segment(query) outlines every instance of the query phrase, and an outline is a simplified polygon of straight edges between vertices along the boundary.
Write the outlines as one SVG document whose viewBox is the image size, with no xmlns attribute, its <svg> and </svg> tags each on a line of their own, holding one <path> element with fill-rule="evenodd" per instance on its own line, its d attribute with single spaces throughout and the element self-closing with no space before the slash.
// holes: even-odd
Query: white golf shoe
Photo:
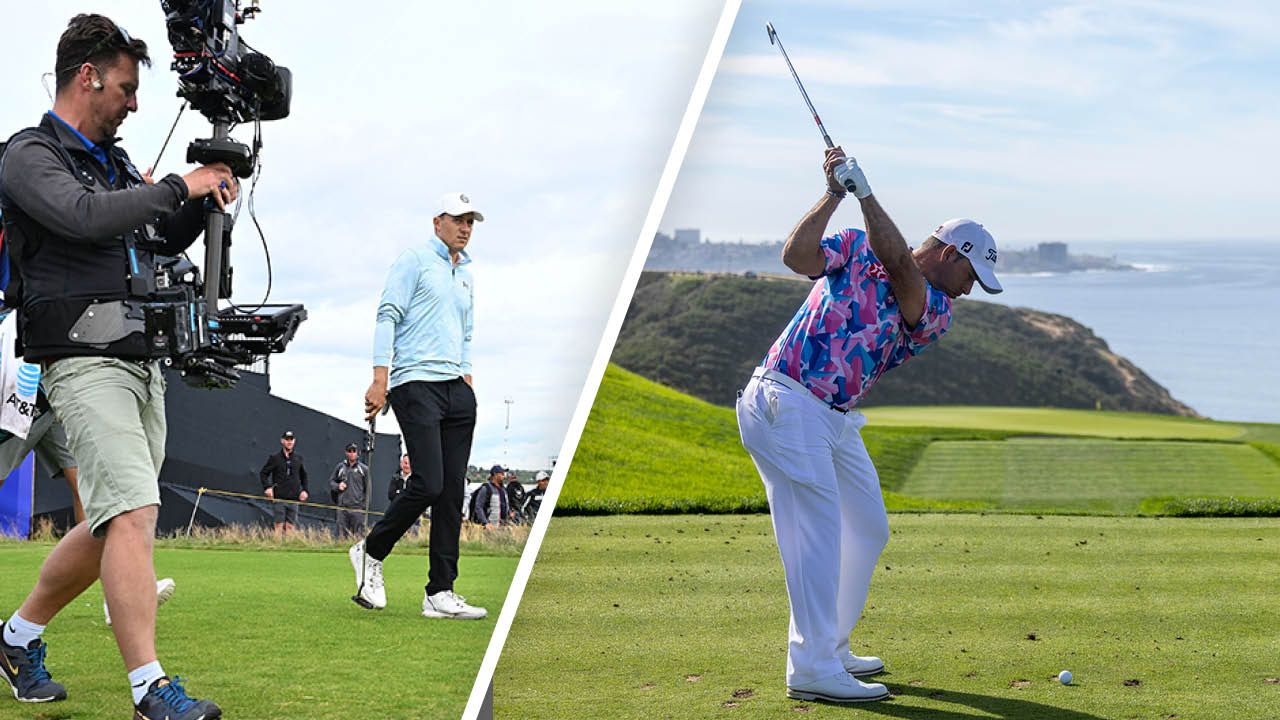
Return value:
<svg viewBox="0 0 1280 720">
<path fill-rule="evenodd" d="M 382 609 L 386 607 L 386 597 L 382 573 L 382 562 L 368 555 L 364 548 L 364 541 L 359 541 L 349 549 L 348 553 L 355 575 L 357 590 L 357 595 L 351 599 L 369 609 Z"/>
<path fill-rule="evenodd" d="M 884 663 L 880 658 L 872 656 L 857 656 L 848 652 L 842 660 L 843 666 L 848 673 L 857 677 L 863 677 L 878 674 L 884 670 Z"/>
<path fill-rule="evenodd" d="M 487 616 L 487 609 L 473 606 L 466 603 L 464 598 L 451 591 L 443 591 L 423 597 L 423 617 L 434 618 L 462 619 L 477 620 Z"/>
<path fill-rule="evenodd" d="M 171 578 L 164 578 L 156 582 L 157 603 L 157 607 L 163 605 L 174 594 L 176 587 L 175 581 Z M 110 612 L 105 599 L 103 605 L 105 624 L 110 627 L 112 624 Z"/>
<path fill-rule="evenodd" d="M 787 697 L 800 700 L 817 700 L 838 703 L 868 702 L 887 699 L 892 696 L 884 684 L 876 683 L 863 683 L 845 672 L 813 682 L 799 685 L 788 686 L 786 693 Z"/>
</svg>

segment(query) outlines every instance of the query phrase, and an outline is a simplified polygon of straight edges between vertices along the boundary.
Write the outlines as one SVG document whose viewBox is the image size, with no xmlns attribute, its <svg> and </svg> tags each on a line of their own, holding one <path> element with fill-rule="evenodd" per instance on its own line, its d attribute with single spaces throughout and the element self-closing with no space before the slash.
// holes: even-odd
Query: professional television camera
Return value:
<svg viewBox="0 0 1280 720">
<path fill-rule="evenodd" d="M 154 301 L 144 305 L 146 333 L 152 353 L 176 365 L 190 384 L 227 387 L 239 379 L 235 366 L 248 364 L 271 353 L 281 353 L 307 315 L 302 305 L 263 305 L 247 310 L 234 307 L 218 310 L 218 299 L 231 297 L 231 272 L 229 257 L 232 217 L 208 203 L 205 238 L 206 248 L 203 283 L 198 268 L 183 258 L 157 259 Z M 179 74 L 179 95 L 213 123 L 213 138 L 195 140 L 188 146 L 187 161 L 194 163 L 224 162 L 238 178 L 250 178 L 256 172 L 260 147 L 260 125 L 252 148 L 228 136 L 232 124 L 275 120 L 288 117 L 292 90 L 292 74 L 240 39 L 238 27 L 261 10 L 253 0 L 212 0 L 161 0 L 174 59 L 171 68 Z"/>
<path fill-rule="evenodd" d="M 250 2 L 241 11 L 239 0 L 160 0 L 166 15 L 167 34 L 175 52 L 172 68 L 179 73 L 180 87 L 179 95 L 213 122 L 228 120 L 240 122 L 277 120 L 288 116 L 292 89 L 292 75 L 287 68 L 276 66 L 270 58 L 253 50 L 239 38 L 238 26 L 259 12 L 256 2 Z"/>
</svg>

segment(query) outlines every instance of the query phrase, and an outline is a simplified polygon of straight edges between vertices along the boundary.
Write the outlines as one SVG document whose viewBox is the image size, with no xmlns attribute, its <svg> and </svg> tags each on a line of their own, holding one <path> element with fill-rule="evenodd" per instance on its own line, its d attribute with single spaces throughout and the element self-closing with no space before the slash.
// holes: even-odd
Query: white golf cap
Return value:
<svg viewBox="0 0 1280 720">
<path fill-rule="evenodd" d="M 476 222 L 482 222 L 485 218 L 472 204 L 470 199 L 466 194 L 459 192 L 451 192 L 441 196 L 437 215 L 446 214 L 457 217 L 473 212 Z"/>
<path fill-rule="evenodd" d="M 997 255 L 996 245 L 993 236 L 980 224 L 968 218 L 957 218 L 943 222 L 932 235 L 942 242 L 955 247 L 964 256 L 969 259 L 980 284 L 988 294 L 999 294 L 1003 289 L 995 274 Z"/>
<path fill-rule="evenodd" d="M 535 477 L 535 481 L 539 481 L 543 480 L 550 479 L 550 475 L 545 471 L 538 471 Z"/>
</svg>

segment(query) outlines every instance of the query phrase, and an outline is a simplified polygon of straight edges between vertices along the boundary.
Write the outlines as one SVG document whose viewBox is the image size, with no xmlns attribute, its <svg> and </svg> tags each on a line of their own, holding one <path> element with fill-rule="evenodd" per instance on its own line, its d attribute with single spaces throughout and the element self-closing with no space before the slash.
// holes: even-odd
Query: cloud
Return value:
<svg viewBox="0 0 1280 720">
<path fill-rule="evenodd" d="M 910 239 L 947 217 L 974 215 L 1011 238 L 1170 238 L 1274 236 L 1280 211 L 1268 196 L 1280 148 L 1272 139 L 1280 109 L 1272 77 L 1280 56 L 1274 37 L 1260 42 L 1257 29 L 1275 27 L 1280 15 L 1273 4 L 1231 1 L 1211 9 L 1187 3 L 1131 2 L 989 2 L 944 8 L 925 2 L 811 2 L 775 6 L 747 3 L 742 12 L 661 226 L 700 227 L 712 239 L 778 240 L 821 193 L 821 141 L 780 57 L 769 47 L 762 29 L 767 11 L 788 43 L 788 50 L 833 139 L 857 156 L 878 196 Z M 856 205 L 846 202 L 833 222 L 862 225 Z"/>
</svg>

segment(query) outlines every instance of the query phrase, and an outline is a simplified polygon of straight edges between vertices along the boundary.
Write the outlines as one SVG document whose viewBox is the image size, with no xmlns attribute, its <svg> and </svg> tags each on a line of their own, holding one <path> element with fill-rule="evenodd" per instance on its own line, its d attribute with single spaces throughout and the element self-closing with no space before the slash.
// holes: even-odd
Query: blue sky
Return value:
<svg viewBox="0 0 1280 720">
<path fill-rule="evenodd" d="M 622 5 L 581 0 L 518 5 L 492 0 L 461 3 L 266 2 L 260 16 L 242 28 L 243 38 L 294 72 L 293 114 L 264 126 L 263 173 L 255 203 L 271 248 L 275 271 L 273 301 L 305 301 L 311 315 L 286 353 L 272 359 L 274 393 L 360 425 L 363 393 L 370 380 L 373 319 L 386 270 L 400 250 L 429 237 L 436 200 L 444 191 L 465 191 L 486 215 L 471 242 L 478 301 L 474 354 L 479 417 L 472 461 L 544 468 L 560 446 L 723 4 L 720 0 L 660 0 Z M 49 106 L 39 75 L 52 69 L 57 38 L 76 12 L 102 12 L 148 42 L 155 65 L 141 74 L 140 110 L 122 125 L 123 144 L 141 168 L 152 162 L 179 106 L 160 4 L 155 0 L 2 2 L 0 134 L 34 123 Z M 232 250 L 238 301 L 256 302 L 266 285 L 262 251 L 245 213 Z M 190 139 L 209 136 L 209 124 L 197 114 L 186 112 L 158 173 L 186 172 L 185 147 Z M 505 398 L 512 398 L 510 442 L 504 442 Z M 395 431 L 391 416 L 378 429 Z"/>
<path fill-rule="evenodd" d="M 910 241 L 922 237 L 944 219 L 965 215 L 981 220 L 1010 248 L 1048 239 L 1275 238 L 1280 221 L 1274 169 L 1280 158 L 1280 92 L 1280 7 L 1271 2 L 1227 1 L 1209 4 L 1176 1 L 1040 2 L 748 2 L 741 10 L 661 228 L 700 227 L 711 240 L 778 240 L 820 194 L 822 141 L 781 58 L 763 28 L 772 19 L 832 138 L 860 160 L 877 195 Z M 861 224 L 856 205 L 847 203 L 836 222 Z"/>
</svg>

